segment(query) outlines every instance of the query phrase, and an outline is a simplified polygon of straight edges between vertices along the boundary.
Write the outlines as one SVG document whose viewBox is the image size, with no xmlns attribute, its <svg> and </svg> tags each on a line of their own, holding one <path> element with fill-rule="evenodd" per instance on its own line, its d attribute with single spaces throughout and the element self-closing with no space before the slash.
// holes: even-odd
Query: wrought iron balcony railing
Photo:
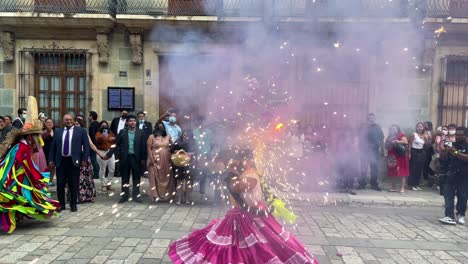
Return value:
<svg viewBox="0 0 468 264">
<path fill-rule="evenodd" d="M 215 16 L 272 17 L 306 17 L 318 18 L 322 17 L 337 18 L 360 17 L 387 17 L 391 18 L 412 16 L 412 15 L 432 17 L 468 17 L 468 0 L 0 0 L 0 12 L 22 12 L 74 14 L 78 13 L 97 14 L 109 14 L 113 16 L 120 14 L 143 15 L 161 15 L 171 16 L 175 15 L 200 16 L 211 15 Z"/>
</svg>

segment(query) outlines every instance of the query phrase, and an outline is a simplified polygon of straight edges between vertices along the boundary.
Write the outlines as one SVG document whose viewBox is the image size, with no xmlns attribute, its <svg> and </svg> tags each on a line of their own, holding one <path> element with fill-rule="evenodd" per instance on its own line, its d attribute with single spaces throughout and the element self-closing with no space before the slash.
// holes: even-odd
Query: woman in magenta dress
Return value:
<svg viewBox="0 0 468 264">
<path fill-rule="evenodd" d="M 227 178 L 227 182 L 231 203 L 235 206 L 226 213 L 225 218 L 213 220 L 207 227 L 198 230 L 172 243 L 169 247 L 169 256 L 175 264 L 190 263 L 253 263 L 257 264 L 268 263 L 318 263 L 311 254 L 309 254 L 302 243 L 285 229 L 270 213 L 264 200 L 259 178 L 251 156 L 243 161 L 244 172 L 240 175 L 235 168 L 236 164 L 231 164 Z"/>
<path fill-rule="evenodd" d="M 408 152 L 406 151 L 403 155 L 395 150 L 395 144 L 402 144 L 408 146 L 408 141 L 404 133 L 403 133 L 398 125 L 392 125 L 389 129 L 389 135 L 385 142 L 385 146 L 388 151 L 387 160 L 388 176 L 394 178 L 400 178 L 400 188 L 399 192 L 403 194 L 405 191 L 405 182 L 407 177 L 409 177 L 409 163 Z M 392 181 L 392 187 L 391 192 L 397 192 L 396 187 L 395 181 Z"/>
</svg>

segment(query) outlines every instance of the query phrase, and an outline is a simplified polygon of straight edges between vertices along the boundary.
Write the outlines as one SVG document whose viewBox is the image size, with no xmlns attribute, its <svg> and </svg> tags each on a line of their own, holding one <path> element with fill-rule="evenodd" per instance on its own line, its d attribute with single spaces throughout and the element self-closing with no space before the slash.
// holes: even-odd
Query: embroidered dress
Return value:
<svg viewBox="0 0 468 264">
<path fill-rule="evenodd" d="M 0 230 L 11 233 L 16 229 L 16 220 L 24 216 L 28 218 L 33 218 L 41 221 L 55 214 L 56 210 L 59 205 L 58 201 L 53 200 L 46 188 L 49 178 L 49 172 L 41 173 L 38 167 L 33 163 L 31 155 L 31 147 L 26 144 L 24 140 L 12 147 L 0 162 Z"/>
<path fill-rule="evenodd" d="M 190 263 L 202 263 L 206 264 L 227 263 L 277 264 L 284 263 L 298 264 L 307 263 L 318 263 L 311 254 L 309 254 L 303 244 L 291 234 L 271 215 L 259 214 L 240 208 L 233 208 L 227 212 L 224 218 L 212 221 L 207 227 L 198 230 L 172 243 L 169 247 L 169 256 L 175 264 Z M 254 201 L 257 208 L 266 208 L 261 200 L 261 190 L 259 178 L 256 174 L 250 174 L 246 177 L 254 177 L 258 180 L 255 187 L 238 195 L 249 204 Z"/>
<path fill-rule="evenodd" d="M 78 203 L 93 202 L 94 202 L 94 198 L 96 197 L 96 191 L 94 182 L 93 177 L 93 169 L 92 164 L 90 159 L 88 159 L 88 166 L 84 167 L 80 167 L 79 189 L 78 192 Z M 67 188 L 67 201 L 70 201 L 70 193 Z"/>
</svg>

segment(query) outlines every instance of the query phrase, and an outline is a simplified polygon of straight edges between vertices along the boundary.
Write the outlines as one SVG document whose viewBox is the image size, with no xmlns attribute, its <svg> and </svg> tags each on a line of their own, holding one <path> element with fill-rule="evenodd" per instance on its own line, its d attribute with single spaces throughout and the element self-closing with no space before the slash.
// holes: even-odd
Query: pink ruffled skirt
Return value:
<svg viewBox="0 0 468 264">
<path fill-rule="evenodd" d="M 197 230 L 190 234 L 174 242 L 170 245 L 168 254 L 172 261 L 177 264 L 186 263 L 202 263 L 206 264 L 227 263 L 235 263 L 276 264 L 285 263 L 292 264 L 319 263 L 307 251 L 302 243 L 285 229 L 273 216 L 256 216 L 242 209 L 235 208 L 228 211 L 224 218 L 212 221 L 207 227 Z"/>
</svg>

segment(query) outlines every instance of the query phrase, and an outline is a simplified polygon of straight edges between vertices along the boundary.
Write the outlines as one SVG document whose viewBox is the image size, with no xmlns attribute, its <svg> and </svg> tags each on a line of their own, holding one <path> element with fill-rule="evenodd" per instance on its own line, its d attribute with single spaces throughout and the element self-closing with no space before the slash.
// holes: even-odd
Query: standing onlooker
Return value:
<svg viewBox="0 0 468 264">
<path fill-rule="evenodd" d="M 96 146 L 99 154 L 97 158 L 97 162 L 99 163 L 99 176 L 101 183 L 102 191 L 115 191 L 112 187 L 112 181 L 114 176 L 115 168 L 115 154 L 108 158 L 100 158 L 105 157 L 110 150 L 116 139 L 116 137 L 112 131 L 109 131 L 109 127 L 107 121 L 101 121 L 99 124 L 99 130 L 95 136 L 96 142 Z M 108 169 L 108 174 L 106 180 L 106 169 Z"/>
<path fill-rule="evenodd" d="M 151 134 L 152 134 L 153 129 L 152 127 L 152 123 L 145 120 L 146 115 L 145 112 L 141 111 L 137 113 L 138 121 L 138 125 L 139 129 L 143 131 L 144 137 L 144 141 L 146 142 Z M 142 177 L 147 177 L 147 170 L 146 166 L 147 164 L 145 163 L 140 172 Z"/>
<path fill-rule="evenodd" d="M 5 115 L 4 117 L 5 119 L 5 123 L 6 127 L 10 127 L 11 129 L 12 125 L 12 117 L 9 115 Z"/>
<path fill-rule="evenodd" d="M 206 188 L 206 181 L 211 173 L 211 172 L 206 166 L 211 160 L 211 155 L 213 147 L 213 134 L 211 130 L 203 126 L 203 117 L 198 117 L 194 119 L 194 123 L 196 127 L 192 132 L 195 145 L 196 160 L 196 164 L 197 170 L 196 174 L 199 181 L 199 191 L 202 196 L 204 196 Z"/>
<path fill-rule="evenodd" d="M 99 130 L 99 122 L 97 121 L 98 117 L 98 114 L 94 111 L 90 111 L 88 116 L 89 128 L 88 133 L 91 140 L 94 145 L 96 145 L 96 141 L 95 138 L 96 134 Z M 91 151 L 90 156 L 91 161 L 93 168 L 93 174 L 94 178 L 97 178 L 99 174 L 99 165 L 97 162 L 96 153 Z"/>
<path fill-rule="evenodd" d="M 176 124 L 177 120 L 176 116 L 176 112 L 172 109 L 169 109 L 167 112 L 162 115 L 159 121 L 162 121 L 168 134 L 169 135 L 170 135 L 173 141 L 173 142 L 177 141 L 180 136 L 181 136 L 182 132 L 181 128 Z"/>
<path fill-rule="evenodd" d="M 45 127 L 45 120 L 48 118 L 46 114 L 44 114 L 46 113 L 42 111 L 40 112 L 39 113 L 38 118 L 41 122 L 42 121 L 43 126 Z"/>
<path fill-rule="evenodd" d="M 123 194 L 118 203 L 123 203 L 129 201 L 129 192 L 130 172 L 132 175 L 132 184 L 133 182 L 132 197 L 133 201 L 140 203 L 142 202 L 139 189 L 140 183 L 140 167 L 143 166 L 146 159 L 146 146 L 143 137 L 143 133 L 137 126 L 136 116 L 132 115 L 126 116 L 127 120 L 126 126 L 118 135 L 115 143 L 116 147 L 111 149 L 106 155 L 107 158 L 111 158 L 115 151 L 117 154 L 115 158 L 119 160 L 122 180 L 122 190 Z"/>
<path fill-rule="evenodd" d="M 405 182 L 410 173 L 409 170 L 409 164 L 407 148 L 408 144 L 408 141 L 404 133 L 403 133 L 398 125 L 392 125 L 389 129 L 389 135 L 385 142 L 385 146 L 388 151 L 387 158 L 387 176 L 393 178 L 400 178 L 400 192 L 402 195 L 405 191 Z M 392 179 L 392 187 L 389 192 L 396 192 L 396 184 L 394 179 Z M 398 150 L 399 146 L 400 150 Z"/>
<path fill-rule="evenodd" d="M 299 191 L 299 186 L 302 186 L 301 182 L 304 182 L 303 175 L 302 175 L 300 166 L 301 166 L 303 162 L 302 158 L 304 153 L 304 134 L 300 132 L 299 124 L 295 123 L 290 125 L 290 129 L 287 134 L 285 141 L 288 153 L 288 161 L 289 165 L 288 165 L 291 170 L 291 174 L 288 176 L 290 181 L 290 187 L 292 187 L 297 191 Z"/>
<path fill-rule="evenodd" d="M 367 175 L 368 169 L 370 166 L 370 180 L 371 188 L 378 191 L 382 191 L 378 184 L 379 166 L 381 159 L 384 154 L 384 135 L 381 127 L 375 122 L 376 118 L 374 114 L 370 113 L 367 118 L 367 124 L 364 124 L 360 129 L 360 140 L 359 144 L 360 150 L 361 172 L 361 176 L 359 180 L 359 189 L 364 189 L 367 184 Z"/>
<path fill-rule="evenodd" d="M 80 167 L 86 167 L 90 149 L 88 136 L 85 129 L 74 126 L 73 118 L 70 114 L 66 114 L 63 118 L 65 128 L 57 129 L 51 146 L 49 158 L 49 167 L 57 167 L 57 192 L 59 201 L 61 206 L 60 211 L 65 210 L 65 186 L 67 182 L 71 195 L 70 207 L 72 212 L 77 212 L 77 206 L 80 171 Z"/>
<path fill-rule="evenodd" d="M 118 135 L 122 129 L 123 130 L 127 125 L 127 119 L 128 111 L 126 110 L 122 110 L 121 112 L 121 116 L 119 117 L 114 118 L 111 123 L 110 130 L 113 133 L 118 136 Z"/>
<path fill-rule="evenodd" d="M 434 151 L 433 145 L 434 141 L 434 135 L 433 126 L 432 122 L 428 121 L 427 121 L 425 122 L 424 123 L 424 135 L 427 141 L 424 148 L 425 150 L 425 159 L 423 169 L 423 179 L 427 181 L 429 180 L 429 175 L 433 175 L 435 173 L 431 170 L 430 166 L 431 160 L 432 162 L 432 157 L 435 152 Z"/>
<path fill-rule="evenodd" d="M 154 202 L 161 200 L 166 201 L 172 199 L 175 185 L 172 171 L 171 170 L 171 154 L 170 150 L 172 142 L 171 136 L 167 134 L 165 127 L 162 122 L 158 122 L 155 126 L 153 133 L 147 140 L 147 145 L 148 159 L 147 164 L 150 190 L 150 194 Z"/>
<path fill-rule="evenodd" d="M 314 134 L 313 128 L 312 124 L 308 124 L 305 128 L 304 133 L 304 148 L 305 156 L 311 156 L 313 151 L 314 142 L 316 137 Z"/>
<path fill-rule="evenodd" d="M 358 157 L 359 152 L 358 145 L 358 138 L 352 129 L 345 129 L 337 140 L 335 149 L 336 153 L 336 159 L 337 185 L 341 192 L 348 193 L 353 195 L 357 195 L 353 190 L 355 177 L 358 177 L 359 171 L 359 161 Z"/>
<path fill-rule="evenodd" d="M 439 132 L 435 138 L 434 143 L 434 150 L 436 154 L 439 154 L 444 148 L 444 143 L 448 138 L 448 127 L 446 126 L 442 126 L 444 127 L 440 127 L 440 132 L 438 128 L 438 132 Z"/>
<path fill-rule="evenodd" d="M 410 170 L 410 175 L 408 179 L 408 185 L 411 189 L 416 191 L 421 189 L 419 186 L 422 173 L 426 157 L 425 152 L 425 145 L 429 144 L 429 140 L 424 133 L 424 125 L 421 121 L 416 124 L 416 131 L 411 136 L 409 140 L 409 148 Z"/>
<path fill-rule="evenodd" d="M 40 172 L 46 172 L 48 168 L 46 156 L 44 152 L 43 147 L 40 143 L 38 145 L 34 147 L 34 153 L 32 154 L 32 158 L 34 162 L 38 167 Z M 38 115 L 38 120 L 40 120 L 42 124 L 42 129 L 46 128 L 45 127 L 45 119 L 47 118 L 44 112 L 40 111 Z"/>
<path fill-rule="evenodd" d="M 2 143 L 5 139 L 7 134 L 10 132 L 11 128 L 11 127 L 6 126 L 5 122 L 5 118 L 2 116 L 0 116 L 0 143 Z"/>
<path fill-rule="evenodd" d="M 13 122 L 12 126 L 18 129 L 21 129 L 23 127 L 27 114 L 27 110 L 24 108 L 19 108 L 17 112 L 18 114 L 18 115 Z"/>
<path fill-rule="evenodd" d="M 145 142 L 152 133 L 153 129 L 152 127 L 152 123 L 145 120 L 145 116 L 146 116 L 145 112 L 141 111 L 137 113 L 138 121 L 138 128 L 144 132 L 144 138 Z"/>
<path fill-rule="evenodd" d="M 43 150 L 47 159 L 50 157 L 50 151 L 54 136 L 54 124 L 52 119 L 51 118 L 47 118 L 44 123 L 45 129 L 42 134 L 41 136 L 44 142 L 44 145 Z M 49 167 L 50 176 L 50 180 L 49 185 L 52 186 L 54 185 L 53 182 L 56 171 L 54 167 Z"/>
<path fill-rule="evenodd" d="M 177 200 L 176 204 L 181 204 L 183 194 L 185 194 L 185 202 L 187 205 L 191 203 L 190 196 L 192 189 L 191 171 L 192 169 L 190 160 L 183 166 L 176 166 L 173 162 L 173 167 L 174 177 L 176 181 L 176 186 Z M 173 154 L 182 150 L 186 153 L 184 154 L 189 156 L 191 161 L 191 156 L 193 156 L 193 152 L 192 137 L 188 131 L 184 131 L 178 141 L 172 144 L 171 151 Z"/>
<path fill-rule="evenodd" d="M 439 220 L 440 222 L 453 225 L 457 224 L 465 224 L 465 215 L 467 206 L 468 192 L 468 167 L 468 145 L 466 138 L 468 135 L 468 130 L 465 130 L 463 142 L 459 143 L 454 143 L 452 147 L 448 144 L 441 154 L 441 159 L 448 160 L 448 166 L 445 174 L 441 176 L 441 188 L 444 196 L 445 206 L 445 217 Z M 455 196 L 457 196 L 457 203 L 455 207 L 454 203 Z M 456 214 L 457 218 L 455 218 L 455 208 L 457 213 Z"/>
<path fill-rule="evenodd" d="M 110 130 L 114 135 L 118 136 L 121 130 L 127 127 L 127 119 L 128 111 L 126 110 L 122 110 L 121 112 L 121 116 L 119 117 L 114 118 L 111 123 Z M 114 176 L 116 177 L 120 177 L 120 173 L 121 171 L 120 166 L 120 162 L 117 162 L 115 167 L 115 171 Z M 117 155 L 115 158 L 117 159 Z"/>
<path fill-rule="evenodd" d="M 79 191 L 78 196 L 78 203 L 90 202 L 94 202 L 94 198 L 96 197 L 96 190 L 93 179 L 93 169 L 90 158 L 88 158 L 87 165 L 80 168 L 79 187 L 78 186 Z M 77 127 L 85 128 L 84 125 L 84 119 L 76 117 L 74 125 Z M 87 133 L 90 148 L 90 152 L 97 153 L 97 149 Z"/>
</svg>

